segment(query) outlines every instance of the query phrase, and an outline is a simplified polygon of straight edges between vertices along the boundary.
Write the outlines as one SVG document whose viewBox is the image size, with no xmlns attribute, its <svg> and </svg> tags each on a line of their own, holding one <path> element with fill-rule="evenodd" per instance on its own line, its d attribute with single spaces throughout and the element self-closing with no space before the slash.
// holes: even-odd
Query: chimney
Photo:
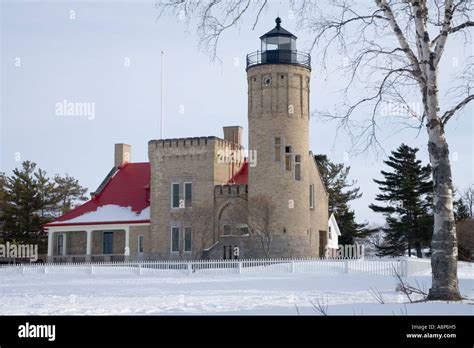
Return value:
<svg viewBox="0 0 474 348">
<path fill-rule="evenodd" d="M 233 142 L 238 145 L 242 146 L 242 134 L 243 128 L 239 126 L 225 126 L 227 127 L 223 127 L 224 135 L 224 139 L 228 141 Z"/>
<path fill-rule="evenodd" d="M 115 144 L 115 161 L 114 163 L 115 167 L 120 167 L 125 164 L 130 162 L 131 160 L 131 146 L 127 144 L 119 143 L 121 144 Z"/>
</svg>

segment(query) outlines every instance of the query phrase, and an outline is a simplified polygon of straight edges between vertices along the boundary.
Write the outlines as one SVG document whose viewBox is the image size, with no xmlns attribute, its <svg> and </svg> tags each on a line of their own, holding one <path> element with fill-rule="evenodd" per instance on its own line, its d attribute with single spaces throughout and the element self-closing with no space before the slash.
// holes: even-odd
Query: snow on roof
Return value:
<svg viewBox="0 0 474 348">
<path fill-rule="evenodd" d="M 148 207 L 144 209 L 138 214 L 133 211 L 131 207 L 123 207 L 116 205 L 110 205 L 99 206 L 95 211 L 86 213 L 75 218 L 69 220 L 63 221 L 56 221 L 49 224 L 51 226 L 67 223 L 71 224 L 82 223 L 88 223 L 107 222 L 111 221 L 115 222 L 126 221 L 128 222 L 133 221 L 140 221 L 149 220 L 150 216 L 150 208 Z"/>
<path fill-rule="evenodd" d="M 45 227 L 87 224 L 99 223 L 130 222 L 149 222 L 149 216 L 146 212 L 150 204 L 149 199 L 150 165 L 147 161 L 142 163 L 128 163 L 118 169 L 103 186 L 99 193 L 90 200 L 44 226 Z"/>
</svg>

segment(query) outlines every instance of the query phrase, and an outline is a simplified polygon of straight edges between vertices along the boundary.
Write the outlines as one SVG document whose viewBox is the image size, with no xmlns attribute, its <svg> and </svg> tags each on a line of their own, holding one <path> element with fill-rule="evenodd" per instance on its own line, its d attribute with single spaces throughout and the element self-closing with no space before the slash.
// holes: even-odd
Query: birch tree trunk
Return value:
<svg viewBox="0 0 474 348">
<path fill-rule="evenodd" d="M 438 95 L 436 88 L 436 84 L 429 86 L 427 92 L 428 98 L 428 123 L 427 127 L 428 135 L 428 146 L 430 161 L 433 171 L 434 197 L 434 228 L 431 247 L 432 247 L 431 266 L 432 264 L 432 286 L 429 292 L 428 300 L 447 300 L 456 301 L 462 299 L 459 291 L 457 275 L 457 258 L 458 254 L 455 227 L 453 203 L 453 192 L 451 168 L 449 156 L 449 151 L 444 130 L 437 113 Z"/>
<path fill-rule="evenodd" d="M 411 0 L 415 26 L 417 55 L 412 51 L 405 36 L 398 23 L 387 0 L 375 0 L 378 7 L 383 10 L 391 28 L 395 35 L 410 64 L 413 76 L 419 86 L 427 124 L 429 158 L 433 170 L 434 200 L 434 228 L 432 242 L 432 255 L 431 259 L 432 273 L 432 285 L 428 296 L 428 300 L 458 300 L 462 298 L 459 291 L 457 276 L 457 246 L 454 217 L 452 177 L 448 145 L 445 134 L 443 123 L 439 115 L 438 64 L 442 55 L 451 26 L 453 11 L 453 0 L 446 0 L 444 17 L 441 32 L 435 43 L 431 42 L 427 28 L 428 16 L 427 1 L 419 0 Z"/>
<path fill-rule="evenodd" d="M 442 31 L 436 45 L 432 47 L 426 24 L 428 20 L 428 11 L 426 1 L 412 0 L 412 5 L 414 10 L 418 53 L 418 63 L 422 76 L 419 81 L 423 104 L 427 122 L 428 144 L 428 151 L 433 173 L 434 197 L 433 207 L 434 219 L 434 228 L 431 247 L 432 285 L 428 296 L 428 300 L 449 300 L 456 301 L 462 299 L 459 291 L 457 275 L 457 258 L 458 254 L 455 227 L 453 201 L 453 190 L 451 168 L 449 156 L 449 150 L 443 125 L 439 115 L 438 64 L 443 53 L 452 19 L 453 1 L 447 0 L 445 4 L 445 12 Z"/>
</svg>

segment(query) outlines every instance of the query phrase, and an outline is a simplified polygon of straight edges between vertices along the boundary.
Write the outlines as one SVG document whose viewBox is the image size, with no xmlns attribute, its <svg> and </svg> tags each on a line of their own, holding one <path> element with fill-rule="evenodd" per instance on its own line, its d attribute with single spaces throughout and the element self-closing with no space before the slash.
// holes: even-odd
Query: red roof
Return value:
<svg viewBox="0 0 474 348">
<path fill-rule="evenodd" d="M 150 163 L 129 163 L 119 168 L 117 172 L 113 175 L 100 192 L 90 200 L 60 217 L 54 220 L 55 224 L 48 223 L 44 227 L 55 226 L 63 226 L 68 224 L 58 224 L 58 222 L 71 220 L 84 214 L 96 211 L 98 207 L 109 205 L 115 205 L 123 207 L 131 207 L 132 211 L 138 213 L 149 206 Z M 69 223 L 75 225 L 79 223 Z"/>
<path fill-rule="evenodd" d="M 240 170 L 230 179 L 228 183 L 231 184 L 248 184 L 248 162 L 244 162 L 244 163 Z"/>
</svg>

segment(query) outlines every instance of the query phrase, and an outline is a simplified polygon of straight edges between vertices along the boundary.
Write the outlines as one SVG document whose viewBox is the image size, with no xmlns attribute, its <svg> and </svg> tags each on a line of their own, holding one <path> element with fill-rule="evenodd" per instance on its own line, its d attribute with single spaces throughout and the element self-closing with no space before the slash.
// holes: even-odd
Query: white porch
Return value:
<svg viewBox="0 0 474 348">
<path fill-rule="evenodd" d="M 102 224 L 99 225 L 50 226 L 48 229 L 48 262 L 99 262 L 122 261 L 128 261 L 130 256 L 130 224 Z M 146 222 L 142 224 L 133 224 L 133 226 L 148 225 Z M 107 240 L 104 239 L 107 233 Z"/>
</svg>

